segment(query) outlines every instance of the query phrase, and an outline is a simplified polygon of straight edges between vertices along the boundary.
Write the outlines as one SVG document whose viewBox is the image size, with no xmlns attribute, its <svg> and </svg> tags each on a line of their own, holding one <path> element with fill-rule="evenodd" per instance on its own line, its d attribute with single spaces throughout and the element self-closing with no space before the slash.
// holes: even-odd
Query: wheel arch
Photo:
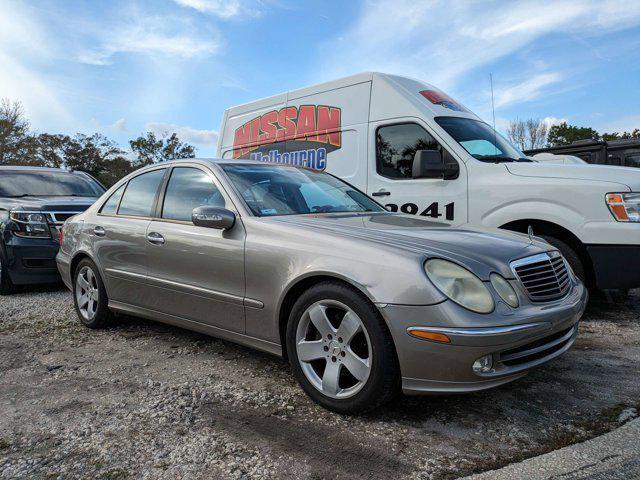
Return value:
<svg viewBox="0 0 640 480">
<path fill-rule="evenodd" d="M 321 272 L 323 273 L 313 273 L 297 279 L 290 284 L 286 289 L 278 306 L 278 329 L 282 352 L 283 359 L 288 359 L 286 344 L 286 331 L 288 319 L 292 309 L 296 301 L 303 292 L 316 285 L 328 281 L 340 283 L 355 289 L 359 292 L 372 303 L 375 303 L 367 291 L 361 286 L 340 275 L 333 273 Z"/>
</svg>

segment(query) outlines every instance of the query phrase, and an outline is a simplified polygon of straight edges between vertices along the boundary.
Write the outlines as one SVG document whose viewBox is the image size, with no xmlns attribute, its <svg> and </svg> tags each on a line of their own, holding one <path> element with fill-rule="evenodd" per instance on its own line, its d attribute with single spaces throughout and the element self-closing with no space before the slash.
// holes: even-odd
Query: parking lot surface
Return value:
<svg viewBox="0 0 640 480">
<path fill-rule="evenodd" d="M 31 290 L 0 300 L 0 478 L 31 477 L 46 478 L 345 478 L 453 478 L 490 470 L 602 434 L 636 417 L 640 408 L 640 291 L 633 291 L 629 299 L 615 303 L 594 300 L 581 323 L 579 339 L 568 353 L 512 384 L 489 391 L 459 396 L 398 398 L 394 403 L 361 417 L 340 416 L 316 406 L 301 392 L 284 361 L 223 341 L 153 322 L 121 316 L 110 329 L 91 331 L 78 324 L 68 291 L 58 287 Z"/>
</svg>

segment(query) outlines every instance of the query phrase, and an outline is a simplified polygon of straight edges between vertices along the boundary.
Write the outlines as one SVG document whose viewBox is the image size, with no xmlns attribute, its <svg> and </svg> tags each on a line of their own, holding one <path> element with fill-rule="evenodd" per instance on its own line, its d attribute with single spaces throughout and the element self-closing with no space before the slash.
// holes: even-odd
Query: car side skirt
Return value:
<svg viewBox="0 0 640 480">
<path fill-rule="evenodd" d="M 172 315 L 163 313 L 117 301 L 110 300 L 108 306 L 113 311 L 164 323 L 195 331 L 218 338 L 234 342 L 249 347 L 254 348 L 282 358 L 282 346 L 278 344 L 242 334 L 219 328 L 214 326 Z"/>
</svg>

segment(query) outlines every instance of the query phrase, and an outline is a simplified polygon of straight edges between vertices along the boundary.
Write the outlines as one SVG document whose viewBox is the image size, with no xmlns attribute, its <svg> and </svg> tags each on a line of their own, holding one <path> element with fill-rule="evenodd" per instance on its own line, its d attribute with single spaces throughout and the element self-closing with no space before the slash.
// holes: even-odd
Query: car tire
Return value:
<svg viewBox="0 0 640 480">
<path fill-rule="evenodd" d="M 586 285 L 588 285 L 588 281 L 585 268 L 581 260 L 575 250 L 563 241 L 551 236 L 544 235 L 540 235 L 540 237 L 559 250 L 571 267 L 576 276 Z"/>
<path fill-rule="evenodd" d="M 89 259 L 85 258 L 79 262 L 74 272 L 73 283 L 73 296 L 75 309 L 79 319 L 84 326 L 93 329 L 105 328 L 113 318 L 112 312 L 108 309 L 108 299 L 104 284 L 95 263 Z"/>
<path fill-rule="evenodd" d="M 9 275 L 8 267 L 5 261 L 1 252 L 0 253 L 0 295 L 9 295 L 16 292 L 16 287 L 13 283 Z"/>
<path fill-rule="evenodd" d="M 299 297 L 291 310 L 286 331 L 287 354 L 294 375 L 308 396 L 323 407 L 339 413 L 350 414 L 361 413 L 372 410 L 391 400 L 399 391 L 400 373 L 396 351 L 390 332 L 376 307 L 359 290 L 339 282 L 323 282 L 310 288 Z"/>
</svg>

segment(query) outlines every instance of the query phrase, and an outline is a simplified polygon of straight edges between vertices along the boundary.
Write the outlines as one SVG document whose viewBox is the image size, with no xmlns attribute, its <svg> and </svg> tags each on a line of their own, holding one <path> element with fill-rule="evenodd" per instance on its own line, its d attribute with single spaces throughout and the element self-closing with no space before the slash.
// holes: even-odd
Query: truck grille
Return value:
<svg viewBox="0 0 640 480">
<path fill-rule="evenodd" d="M 568 292 L 570 285 L 569 273 L 564 260 L 560 253 L 555 251 L 545 253 L 533 256 L 512 262 L 511 267 L 524 287 L 529 297 L 532 301 L 549 301 L 561 298 Z"/>
</svg>

